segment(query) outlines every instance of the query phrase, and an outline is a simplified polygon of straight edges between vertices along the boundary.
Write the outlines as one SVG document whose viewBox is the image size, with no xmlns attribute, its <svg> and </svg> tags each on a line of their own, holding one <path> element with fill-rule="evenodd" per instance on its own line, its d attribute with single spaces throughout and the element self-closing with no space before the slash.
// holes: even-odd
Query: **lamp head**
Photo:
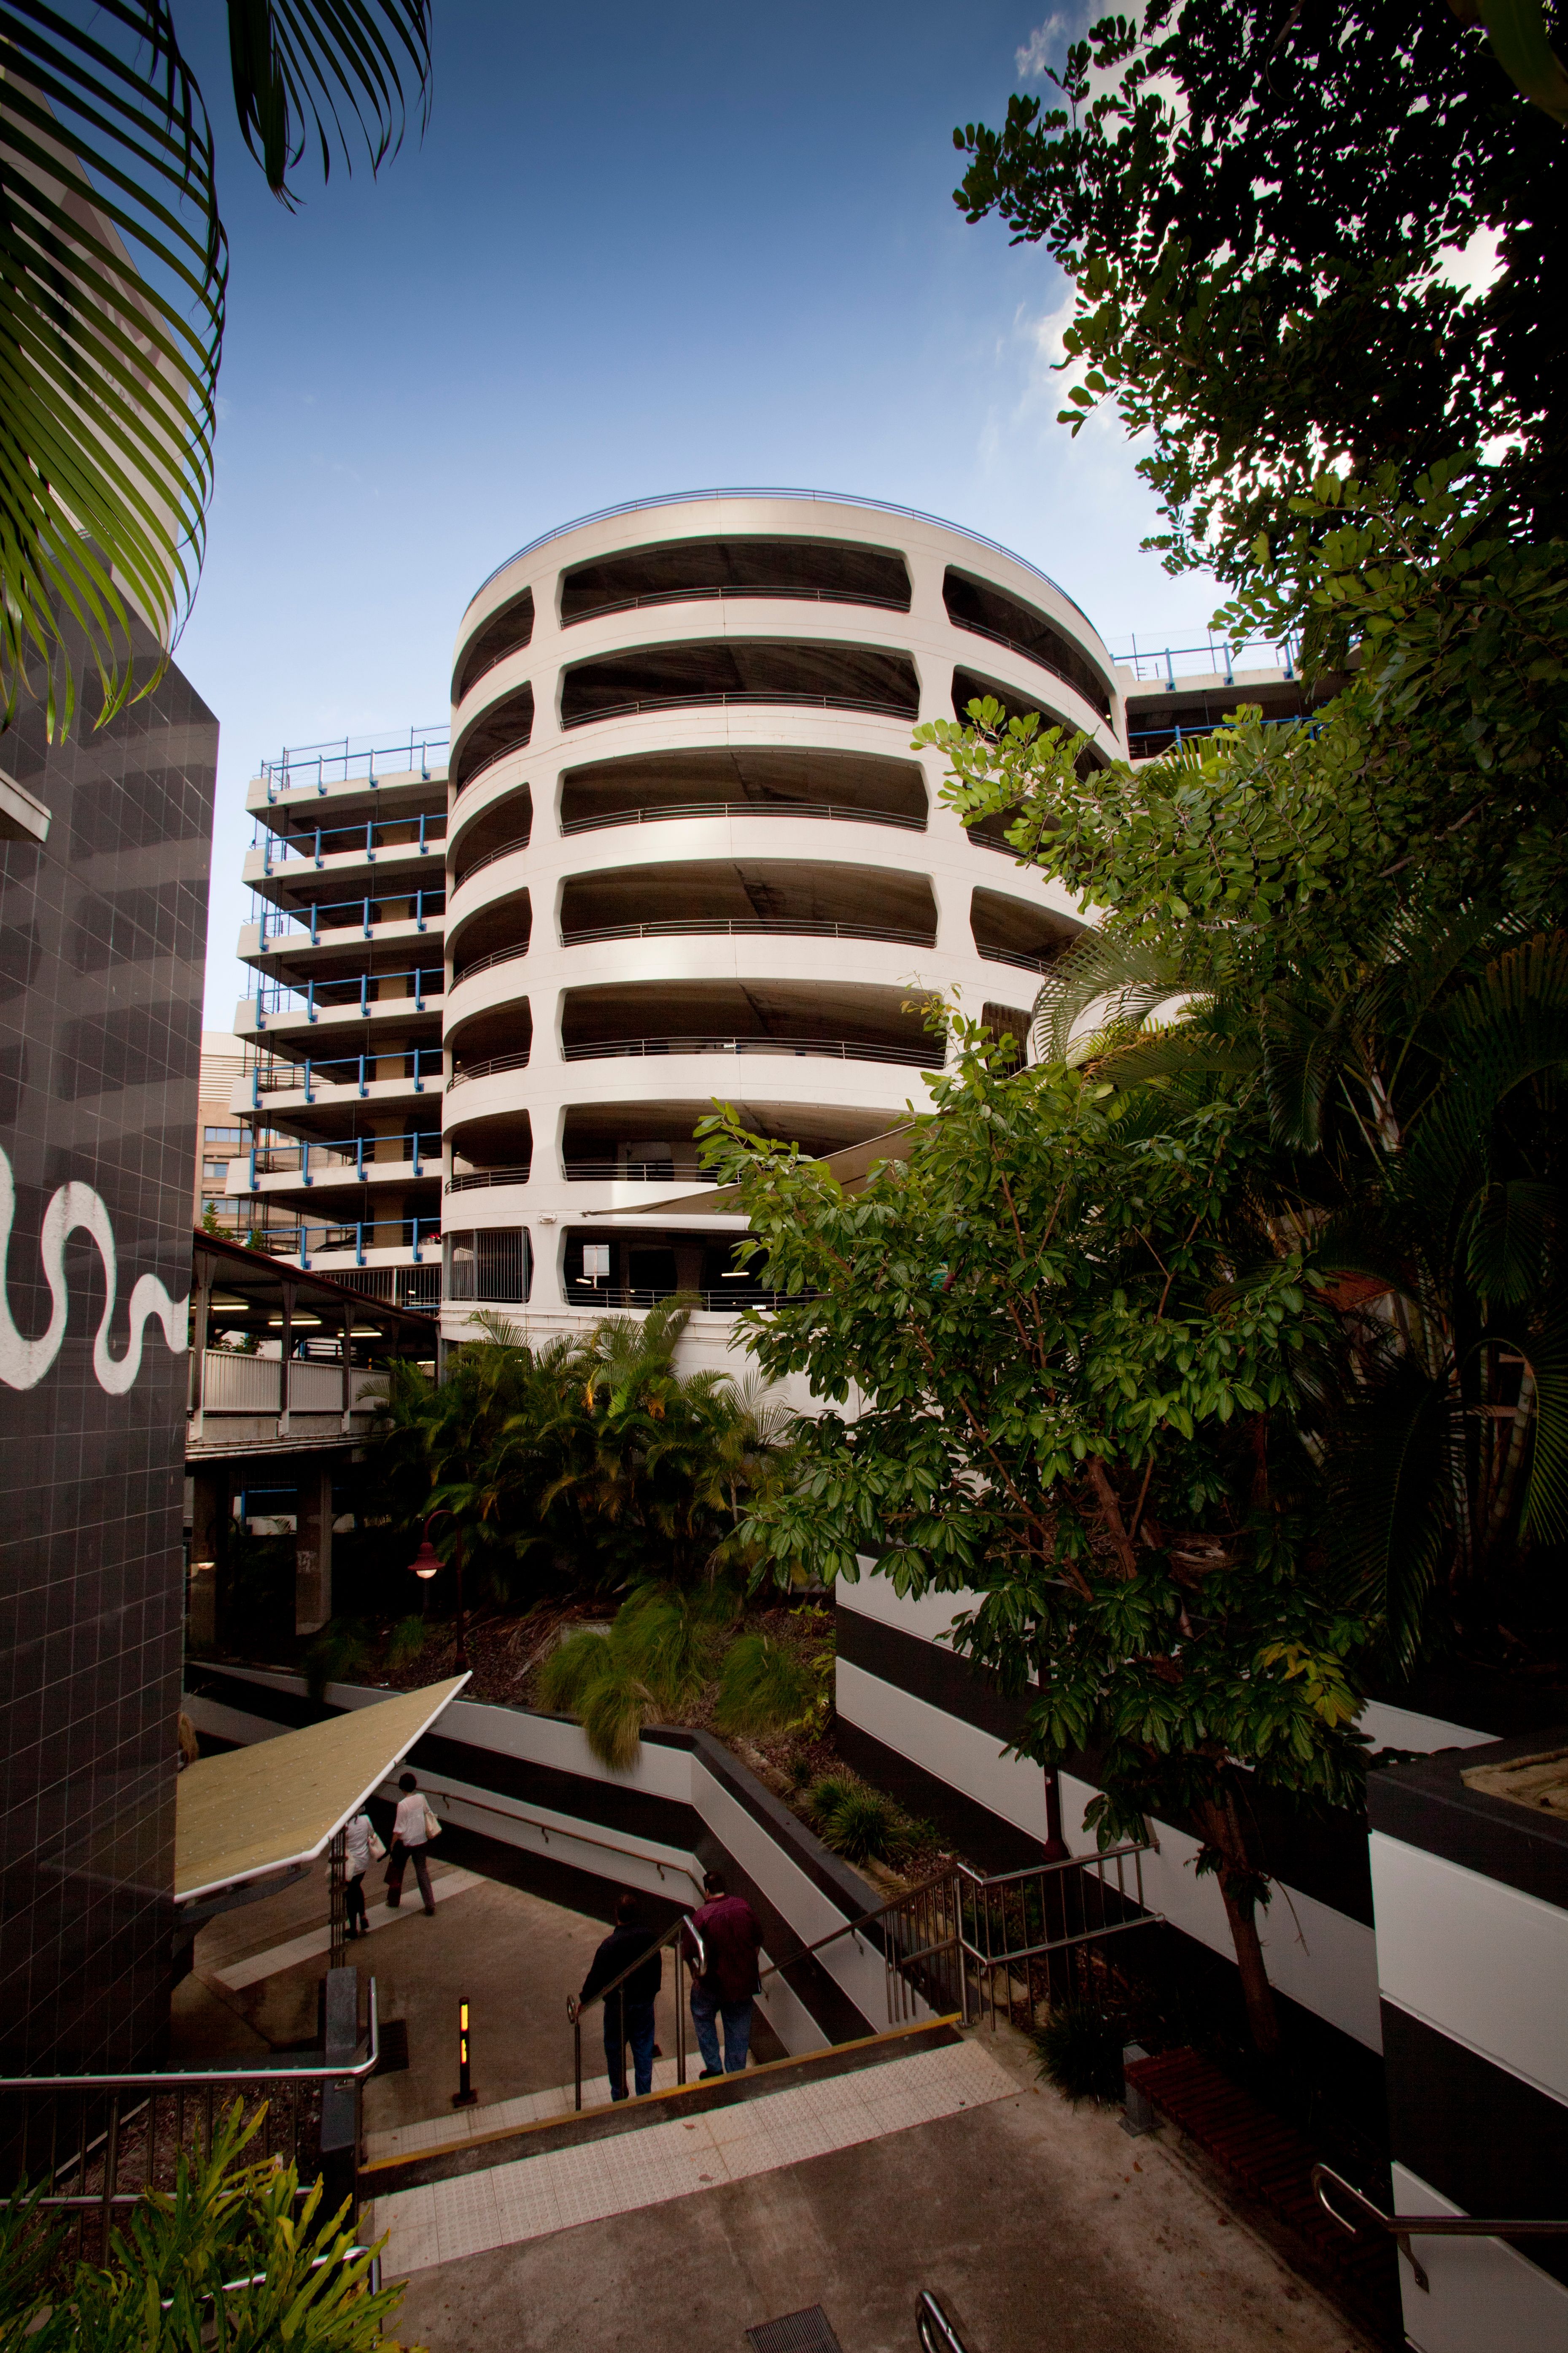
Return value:
<svg viewBox="0 0 1568 2353">
<path fill-rule="evenodd" d="M 422 1580 L 429 1580 L 437 1576 L 443 1565 L 426 1535 L 411 1567 L 413 1573 Z"/>
</svg>

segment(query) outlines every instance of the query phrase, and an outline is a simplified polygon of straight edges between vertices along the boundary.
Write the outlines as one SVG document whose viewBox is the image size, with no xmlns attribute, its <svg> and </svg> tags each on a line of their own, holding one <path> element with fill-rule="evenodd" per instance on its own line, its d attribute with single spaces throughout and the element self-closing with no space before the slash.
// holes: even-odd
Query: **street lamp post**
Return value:
<svg viewBox="0 0 1568 2353">
<path fill-rule="evenodd" d="M 456 1648 L 455 1665 L 459 1673 L 468 1670 L 463 1595 L 463 1545 L 459 1525 L 452 1556 L 456 1577 Z M 443 1565 L 430 1540 L 429 1530 L 437 1517 L 457 1517 L 443 1506 L 426 1520 L 421 1547 L 411 1566 L 413 1573 L 422 1580 L 427 1581 L 437 1575 Z"/>
</svg>

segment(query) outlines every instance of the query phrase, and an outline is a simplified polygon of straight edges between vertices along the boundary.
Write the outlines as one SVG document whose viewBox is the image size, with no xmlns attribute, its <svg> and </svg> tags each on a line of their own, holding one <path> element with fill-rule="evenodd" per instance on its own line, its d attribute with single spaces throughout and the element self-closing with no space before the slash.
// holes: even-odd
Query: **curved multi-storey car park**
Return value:
<svg viewBox="0 0 1568 2353">
<path fill-rule="evenodd" d="M 918 722 L 955 715 L 981 692 L 1084 733 L 1089 761 L 1128 756 L 1130 702 L 1146 703 L 1163 744 L 1201 693 L 1234 704 L 1238 676 L 1140 686 L 1068 597 L 1026 562 L 947 522 L 867 501 L 795 491 L 730 491 L 643 502 L 568 526 L 526 547 L 486 581 L 462 619 L 454 656 L 450 730 L 365 755 L 327 746 L 286 755 L 251 786 L 258 836 L 247 867 L 258 903 L 240 952 L 261 977 L 238 1018 L 256 1061 L 237 1098 L 259 1139 L 229 1178 L 264 1219 L 298 1220 L 296 1252 L 315 1265 L 353 1265 L 403 1303 L 441 1305 L 450 1338 L 484 1305 L 521 1310 L 541 1334 L 679 1292 L 700 1295 L 691 1337 L 721 1352 L 734 1309 L 757 1295 L 733 1260 L 739 1220 L 658 1212 L 701 1182 L 692 1129 L 720 1098 L 754 1128 L 820 1153 L 870 1138 L 923 1103 L 940 1050 L 918 1008 L 933 992 L 1022 1035 L 1040 973 L 1082 922 L 1068 896 L 1016 862 L 997 828 L 967 832 L 941 799 L 942 754 L 910 748 Z M 1270 670 L 1261 695 L 1292 683 Z"/>
</svg>

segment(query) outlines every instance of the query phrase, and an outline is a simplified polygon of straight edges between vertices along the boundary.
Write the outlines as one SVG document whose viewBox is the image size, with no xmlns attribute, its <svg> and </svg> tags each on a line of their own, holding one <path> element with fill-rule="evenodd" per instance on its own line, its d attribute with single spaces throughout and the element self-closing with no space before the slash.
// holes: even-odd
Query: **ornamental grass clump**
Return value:
<svg viewBox="0 0 1568 2353">
<path fill-rule="evenodd" d="M 819 1695 L 818 1679 L 807 1662 L 770 1635 L 756 1631 L 741 1635 L 727 1650 L 721 1669 L 714 1723 L 721 1733 L 755 1736 L 788 1731 L 806 1722 L 816 1709 Z"/>
<path fill-rule="evenodd" d="M 892 1864 L 935 1836 L 928 1825 L 911 1820 L 891 1799 L 850 1774 L 824 1775 L 812 1786 L 806 1802 L 810 1820 L 829 1847 L 850 1862 Z"/>
<path fill-rule="evenodd" d="M 1076 2106 L 1088 2099 L 1102 2105 L 1119 2104 L 1123 2096 L 1124 2027 L 1090 2003 L 1070 2000 L 1052 2007 L 1045 2021 L 1031 2037 L 1040 2059 L 1039 2073 Z"/>
<path fill-rule="evenodd" d="M 721 1583 L 689 1592 L 655 1584 L 639 1588 L 623 1604 L 607 1632 L 581 1630 L 564 1640 L 539 1671 L 537 1691 L 541 1706 L 579 1718 L 593 1754 L 613 1769 L 626 1770 L 637 1757 L 643 1724 L 686 1712 L 698 1701 L 717 1670 L 720 1651 L 736 1607 L 733 1594 Z"/>
</svg>

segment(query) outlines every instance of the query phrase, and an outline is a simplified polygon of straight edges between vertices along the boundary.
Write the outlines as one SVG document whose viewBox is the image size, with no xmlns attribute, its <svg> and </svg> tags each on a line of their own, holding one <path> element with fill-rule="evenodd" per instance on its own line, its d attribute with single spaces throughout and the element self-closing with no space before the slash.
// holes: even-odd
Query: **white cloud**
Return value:
<svg viewBox="0 0 1568 2353">
<path fill-rule="evenodd" d="M 1068 17 L 1058 10 L 1054 12 L 1032 32 L 1026 43 L 1019 47 L 1015 55 L 1019 82 L 1044 79 L 1052 62 L 1052 51 L 1066 39 L 1071 29 Z"/>
</svg>

